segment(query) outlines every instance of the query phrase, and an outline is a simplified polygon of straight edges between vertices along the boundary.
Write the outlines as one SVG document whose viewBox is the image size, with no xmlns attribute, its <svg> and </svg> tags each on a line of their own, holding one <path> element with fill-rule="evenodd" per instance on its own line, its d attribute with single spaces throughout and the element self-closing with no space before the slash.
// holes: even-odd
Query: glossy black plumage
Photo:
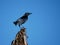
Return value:
<svg viewBox="0 0 60 45">
<path fill-rule="evenodd" d="M 12 23 L 14 23 L 14 24 L 19 26 L 20 28 L 20 25 L 24 24 L 28 19 L 28 16 L 33 13 L 26 12 L 24 15 Z"/>
</svg>

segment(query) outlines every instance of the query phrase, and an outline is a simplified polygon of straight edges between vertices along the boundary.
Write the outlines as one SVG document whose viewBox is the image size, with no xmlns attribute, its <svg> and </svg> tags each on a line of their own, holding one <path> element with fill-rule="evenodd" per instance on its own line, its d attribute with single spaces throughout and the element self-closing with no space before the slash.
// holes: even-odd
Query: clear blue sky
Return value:
<svg viewBox="0 0 60 45">
<path fill-rule="evenodd" d="M 27 28 L 26 31 L 27 31 L 27 35 L 29 36 L 28 40 L 28 44 L 31 45 L 60 45 L 60 1 L 58 0 L 0 0 L 0 45 L 10 45 L 11 41 L 15 38 L 16 33 L 19 31 L 19 27 L 14 25 L 13 22 L 14 21 L 20 17 L 26 12 L 32 12 L 32 15 L 29 16 L 29 19 L 23 26 Z"/>
</svg>

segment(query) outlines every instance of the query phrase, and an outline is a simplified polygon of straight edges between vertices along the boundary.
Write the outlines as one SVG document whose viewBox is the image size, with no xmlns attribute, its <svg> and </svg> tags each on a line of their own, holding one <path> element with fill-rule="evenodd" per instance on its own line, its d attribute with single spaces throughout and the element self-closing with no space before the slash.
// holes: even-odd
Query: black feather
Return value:
<svg viewBox="0 0 60 45">
<path fill-rule="evenodd" d="M 17 25 L 17 21 L 16 21 L 12 23 L 16 24 L 14 25 Z"/>
<path fill-rule="evenodd" d="M 19 26 L 20 28 L 20 25 L 24 24 L 28 19 L 28 16 L 33 13 L 25 13 L 24 15 L 12 23 L 14 23 L 14 24 Z"/>
</svg>

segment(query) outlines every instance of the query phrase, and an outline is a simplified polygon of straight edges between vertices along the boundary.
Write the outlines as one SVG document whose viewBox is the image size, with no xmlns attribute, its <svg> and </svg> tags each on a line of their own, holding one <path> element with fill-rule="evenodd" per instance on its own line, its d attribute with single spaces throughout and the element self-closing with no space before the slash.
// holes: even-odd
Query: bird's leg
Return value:
<svg viewBox="0 0 60 45">
<path fill-rule="evenodd" d="M 19 26 L 20 28 L 20 23 Z"/>
<path fill-rule="evenodd" d="M 24 28 L 23 24 L 22 27 L 23 28 Z"/>
<path fill-rule="evenodd" d="M 23 28 L 25 27 L 21 25 L 20 28 L 24 29 Z"/>
</svg>

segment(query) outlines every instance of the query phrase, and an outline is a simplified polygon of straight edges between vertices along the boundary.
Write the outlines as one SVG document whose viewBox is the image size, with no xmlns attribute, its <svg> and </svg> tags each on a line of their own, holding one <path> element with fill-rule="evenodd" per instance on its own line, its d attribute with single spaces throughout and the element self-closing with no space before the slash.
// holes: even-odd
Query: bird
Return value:
<svg viewBox="0 0 60 45">
<path fill-rule="evenodd" d="M 14 25 L 18 25 L 19 27 L 23 24 L 28 20 L 28 16 L 33 13 L 26 12 L 23 16 L 19 18 L 15 21 L 14 22 L 13 21 Z"/>
</svg>

